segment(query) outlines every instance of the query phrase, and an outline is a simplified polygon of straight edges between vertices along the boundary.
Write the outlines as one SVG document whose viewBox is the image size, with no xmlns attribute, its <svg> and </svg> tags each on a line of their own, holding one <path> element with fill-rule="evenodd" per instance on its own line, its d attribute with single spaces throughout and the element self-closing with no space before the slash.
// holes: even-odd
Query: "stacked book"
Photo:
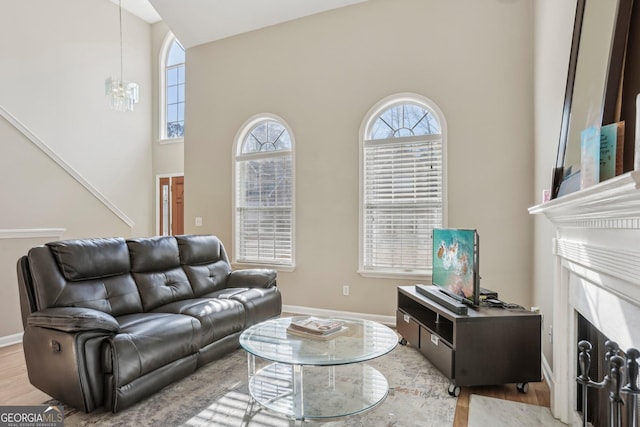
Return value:
<svg viewBox="0 0 640 427">
<path fill-rule="evenodd" d="M 293 320 L 287 329 L 287 333 L 294 335 L 313 339 L 326 340 L 330 339 L 344 332 L 347 328 L 342 321 L 333 319 L 326 319 L 315 317 L 308 317 L 306 318 L 297 320 Z"/>
</svg>

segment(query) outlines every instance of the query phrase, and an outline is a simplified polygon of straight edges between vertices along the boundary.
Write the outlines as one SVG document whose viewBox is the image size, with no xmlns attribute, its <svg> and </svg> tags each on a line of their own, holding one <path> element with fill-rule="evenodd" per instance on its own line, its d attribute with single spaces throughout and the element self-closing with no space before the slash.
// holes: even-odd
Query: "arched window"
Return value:
<svg viewBox="0 0 640 427">
<path fill-rule="evenodd" d="M 423 97 L 412 94 L 403 94 L 390 97 L 377 104 L 366 116 L 361 128 L 360 225 L 360 274 L 378 277 L 414 276 L 418 278 L 431 274 L 432 252 L 432 229 L 443 227 L 445 217 L 444 188 L 444 169 L 445 125 L 444 118 L 435 104 Z"/>
<path fill-rule="evenodd" d="M 177 39 L 170 33 L 165 40 L 161 53 L 161 76 L 160 135 L 161 140 L 182 140 L 184 136 L 185 89 L 185 50 Z"/>
<path fill-rule="evenodd" d="M 235 141 L 234 182 L 234 262 L 250 264 L 265 264 L 276 267 L 294 268 L 294 182 L 293 137 L 287 125 L 278 117 L 267 113 L 250 119 L 241 129 Z"/>
</svg>

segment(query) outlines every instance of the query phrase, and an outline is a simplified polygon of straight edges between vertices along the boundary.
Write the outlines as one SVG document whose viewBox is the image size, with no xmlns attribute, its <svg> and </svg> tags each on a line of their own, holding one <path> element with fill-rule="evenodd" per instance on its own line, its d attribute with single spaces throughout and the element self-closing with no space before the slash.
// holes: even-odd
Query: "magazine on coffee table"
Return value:
<svg viewBox="0 0 640 427">
<path fill-rule="evenodd" d="M 349 328 L 346 326 L 341 326 L 340 328 L 329 333 L 322 334 L 306 332 L 305 331 L 296 329 L 291 327 L 287 328 L 287 334 L 298 337 L 306 338 L 323 341 L 330 340 L 338 336 L 343 334 Z"/>
<path fill-rule="evenodd" d="M 307 334 L 322 335 L 330 334 L 341 330 L 344 325 L 342 321 L 331 319 L 326 319 L 315 317 L 310 317 L 292 321 L 288 329 L 290 331 L 299 331 Z"/>
</svg>

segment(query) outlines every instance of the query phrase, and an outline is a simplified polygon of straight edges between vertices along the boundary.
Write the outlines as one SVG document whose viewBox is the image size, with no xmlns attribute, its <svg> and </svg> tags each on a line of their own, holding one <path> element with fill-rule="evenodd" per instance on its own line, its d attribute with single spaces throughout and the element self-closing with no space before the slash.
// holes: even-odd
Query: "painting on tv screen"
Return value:
<svg viewBox="0 0 640 427">
<path fill-rule="evenodd" d="M 433 233 L 433 267 L 432 280 L 433 284 L 441 287 L 457 295 L 467 298 L 473 298 L 474 292 L 474 270 L 475 230 L 449 229 L 435 229 Z"/>
</svg>

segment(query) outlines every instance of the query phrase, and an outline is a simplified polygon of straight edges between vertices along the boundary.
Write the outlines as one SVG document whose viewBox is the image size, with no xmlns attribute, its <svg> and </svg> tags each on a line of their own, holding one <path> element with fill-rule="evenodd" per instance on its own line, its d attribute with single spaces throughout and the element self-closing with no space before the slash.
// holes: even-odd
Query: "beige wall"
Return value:
<svg viewBox="0 0 640 427">
<path fill-rule="evenodd" d="M 154 70 L 159 70 L 161 50 L 166 37 L 170 32 L 170 30 L 163 21 L 151 25 L 151 56 L 153 73 L 152 74 L 152 82 L 154 89 L 153 93 L 152 116 L 153 154 L 153 170 L 154 176 L 166 174 L 181 174 L 184 170 L 184 145 L 182 142 L 174 143 L 160 143 L 159 130 L 159 102 L 160 84 L 159 73 Z"/>
<path fill-rule="evenodd" d="M 133 233 L 146 235 L 153 216 L 149 192 L 151 169 L 151 96 L 150 29 L 148 24 L 128 13 L 123 13 L 124 78 L 139 83 L 141 101 L 132 113 L 126 114 L 109 110 L 104 92 L 104 80 L 110 76 L 118 77 L 120 66 L 118 15 L 118 6 L 107 0 L 90 1 L 68 0 L 53 2 L 38 0 L 5 3 L 0 17 L 0 28 L 4 37 L 0 37 L 0 48 L 3 58 L 3 65 L 0 69 L 0 79 L 8 84 L 0 85 L 0 105 L 29 129 L 136 223 Z"/>
<path fill-rule="evenodd" d="M 534 56 L 535 60 L 534 75 L 535 93 L 534 97 L 535 113 L 535 178 L 532 205 L 541 203 L 542 189 L 550 189 L 552 169 L 555 165 L 561 122 L 576 4 L 576 0 L 537 0 L 535 4 L 535 24 L 534 28 L 535 40 Z M 552 349 L 550 332 L 553 322 L 553 284 L 555 280 L 555 263 L 551 251 L 554 231 L 550 222 L 542 216 L 535 216 L 534 221 L 534 240 L 533 244 L 534 258 L 533 304 L 539 306 L 544 316 L 543 353 L 550 367 L 553 368 Z"/>
<path fill-rule="evenodd" d="M 16 264 L 20 256 L 24 255 L 29 248 L 39 245 L 51 240 L 55 240 L 51 233 L 47 233 L 47 237 L 19 236 L 4 236 L 0 235 L 0 272 L 13 272 L 12 276 L 8 281 L 3 279 L 3 283 L 0 287 L 0 309 L 3 311 L 0 314 L 0 346 L 6 344 L 13 343 L 17 341 L 15 336 L 23 331 L 20 309 L 19 294 L 16 276 Z"/>
<path fill-rule="evenodd" d="M 66 230 L 61 238 L 150 235 L 153 231 L 151 116 L 151 87 L 150 25 L 131 15 L 123 12 L 124 60 L 125 79 L 136 81 L 140 86 L 140 102 L 132 113 L 122 113 L 109 110 L 104 92 L 104 78 L 119 75 L 118 7 L 108 0 L 62 0 L 54 2 L 43 0 L 24 0 L 4 3 L 0 15 L 2 65 L 0 69 L 0 106 L 33 133 L 76 172 L 132 221 L 133 227 L 126 224 L 13 126 L 0 117 L 0 193 L 3 199 L 0 214 L 0 230 L 26 230 L 42 228 L 61 228 Z M 22 332 L 18 306 L 15 262 L 33 240 L 2 239 L 0 250 L 0 337 Z"/>
<path fill-rule="evenodd" d="M 184 142 L 160 142 L 160 97 L 161 85 L 159 73 L 155 71 L 160 69 L 160 56 L 166 37 L 170 34 L 170 30 L 164 22 L 161 21 L 151 26 L 151 49 L 152 75 L 153 95 L 152 110 L 153 162 L 153 188 L 154 206 L 158 206 L 159 198 L 157 183 L 158 177 L 165 176 L 172 176 L 184 174 Z M 154 208 L 155 218 L 153 228 L 155 234 L 158 230 L 159 212 Z"/>
<path fill-rule="evenodd" d="M 532 220 L 527 213 L 533 185 L 533 71 L 532 4 L 528 1 L 470 0 L 371 0 L 367 2 L 189 49 L 187 53 L 187 129 L 185 146 L 186 232 L 215 232 L 232 252 L 231 211 L 232 144 L 239 127 L 251 116 L 265 112 L 279 115 L 291 126 L 296 143 L 297 270 L 278 274 L 285 304 L 393 316 L 396 303 L 396 286 L 413 281 L 363 278 L 356 272 L 358 265 L 358 131 L 365 114 L 378 101 L 394 93 L 412 92 L 431 98 L 444 113 L 448 126 L 448 197 L 449 227 L 477 227 L 481 237 L 481 273 L 483 286 L 497 290 L 503 300 L 530 305 L 532 263 Z M 341 296 L 342 285 L 351 285 L 351 297 Z M 203 216 L 203 227 L 193 227 L 194 216 Z"/>
</svg>

